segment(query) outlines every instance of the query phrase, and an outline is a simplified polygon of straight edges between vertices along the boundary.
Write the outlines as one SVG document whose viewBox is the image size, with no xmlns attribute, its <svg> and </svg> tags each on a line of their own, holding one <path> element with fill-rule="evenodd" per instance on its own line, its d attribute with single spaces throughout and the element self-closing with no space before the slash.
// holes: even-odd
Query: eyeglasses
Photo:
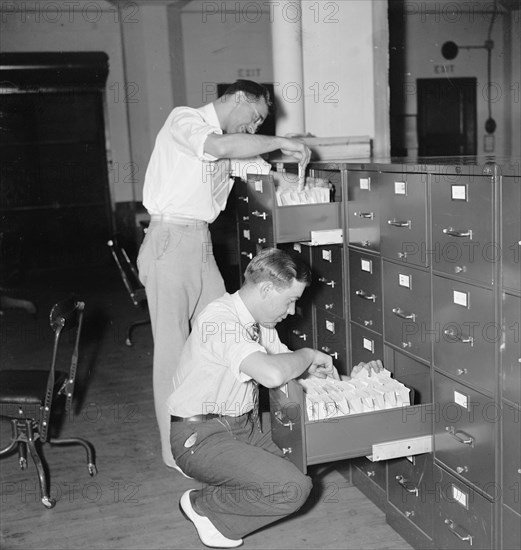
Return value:
<svg viewBox="0 0 521 550">
<path fill-rule="evenodd" d="M 254 103 L 250 103 L 256 116 L 255 120 L 252 123 L 256 125 L 259 126 L 264 122 L 264 117 L 262 117 L 255 106 L 255 104 Z"/>
<path fill-rule="evenodd" d="M 250 129 L 250 133 L 255 133 L 259 127 L 263 124 L 265 119 L 259 112 L 256 107 L 254 102 L 252 101 L 248 101 L 248 103 L 253 110 L 255 117 L 255 118 L 248 126 Z"/>
</svg>

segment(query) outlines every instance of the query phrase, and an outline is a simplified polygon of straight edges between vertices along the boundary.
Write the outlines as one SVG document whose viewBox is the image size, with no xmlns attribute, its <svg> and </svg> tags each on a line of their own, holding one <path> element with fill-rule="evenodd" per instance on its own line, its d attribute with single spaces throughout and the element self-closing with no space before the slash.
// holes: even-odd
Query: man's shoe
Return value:
<svg viewBox="0 0 521 550">
<path fill-rule="evenodd" d="M 244 543 L 242 539 L 235 540 L 229 539 L 220 533 L 207 517 L 198 514 L 194 509 L 190 499 L 190 494 L 194 489 L 185 491 L 180 500 L 179 505 L 181 510 L 184 514 L 194 525 L 201 541 L 205 546 L 213 548 L 235 548 L 240 546 Z"/>
</svg>

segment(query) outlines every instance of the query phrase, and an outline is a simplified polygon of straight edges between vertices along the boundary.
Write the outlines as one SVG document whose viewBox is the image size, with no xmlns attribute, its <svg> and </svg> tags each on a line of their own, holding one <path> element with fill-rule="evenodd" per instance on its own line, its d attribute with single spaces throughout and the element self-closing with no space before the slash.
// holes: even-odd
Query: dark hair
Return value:
<svg viewBox="0 0 521 550">
<path fill-rule="evenodd" d="M 298 257 L 294 257 L 288 253 L 280 249 L 274 248 L 267 248 L 262 250 L 251 260 L 246 269 L 244 275 L 246 284 L 255 284 L 265 281 L 269 281 L 273 283 L 276 288 L 288 288 L 292 283 L 294 279 L 309 286 L 311 283 L 311 272 L 307 265 Z"/>
<path fill-rule="evenodd" d="M 264 98 L 268 107 L 272 104 L 269 90 L 262 84 L 249 80 L 240 79 L 226 89 L 223 96 L 232 95 L 237 92 L 241 91 L 245 93 L 249 99 L 260 100 L 258 99 Z"/>
</svg>

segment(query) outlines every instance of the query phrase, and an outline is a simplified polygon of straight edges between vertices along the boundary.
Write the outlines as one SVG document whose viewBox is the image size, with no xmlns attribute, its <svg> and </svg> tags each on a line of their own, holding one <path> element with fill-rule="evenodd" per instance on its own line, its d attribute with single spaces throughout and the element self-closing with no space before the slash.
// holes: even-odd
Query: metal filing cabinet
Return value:
<svg viewBox="0 0 521 550">
<path fill-rule="evenodd" d="M 348 172 L 348 194 L 346 204 L 348 212 L 348 241 L 349 245 L 372 251 L 379 252 L 380 248 L 380 202 L 378 193 L 379 189 L 379 173 L 375 171 L 353 170 Z"/>
<path fill-rule="evenodd" d="M 276 327 L 282 340 L 292 351 L 306 347 L 316 347 L 314 324 L 313 299 L 316 290 L 312 285 L 304 290 L 302 297 L 295 303 L 295 314 L 288 317 Z M 307 266 L 311 268 L 311 248 L 307 243 L 280 243 L 276 246 L 301 259 Z"/>
<path fill-rule="evenodd" d="M 434 465 L 434 477 L 437 494 L 434 518 L 435 548 L 444 549 L 464 549 L 473 548 L 487 550 L 494 548 L 493 511 L 493 503 L 464 483 L 442 469 Z"/>
<path fill-rule="evenodd" d="M 434 334 L 434 366 L 470 385 L 485 391 L 493 392 L 495 385 L 495 344 L 498 340 L 497 327 L 494 317 L 494 294 L 492 288 L 484 288 L 465 283 L 461 281 L 433 275 L 433 300 L 435 305 L 432 330 Z"/>
<path fill-rule="evenodd" d="M 251 239 L 249 216 L 249 204 L 247 183 L 239 177 L 235 179 L 233 194 L 235 202 L 237 221 L 238 253 L 240 274 L 241 282 L 245 270 L 249 262 L 256 253 L 256 248 Z"/>
<path fill-rule="evenodd" d="M 428 251 L 434 271 L 457 276 L 476 282 L 492 285 L 494 278 L 494 259 L 496 251 L 493 231 L 494 215 L 493 209 L 494 171 L 492 166 L 486 164 L 481 171 L 475 169 L 469 173 L 458 173 L 458 170 L 443 170 L 432 175 L 431 189 L 432 217 L 432 249 Z"/>
<path fill-rule="evenodd" d="M 344 304 L 348 309 L 338 316 L 337 301 L 324 294 L 319 308 L 313 305 L 313 327 L 317 345 L 325 345 L 336 355 L 342 347 L 341 338 L 335 339 L 339 319 L 347 323 L 345 339 L 347 371 L 358 362 L 382 357 L 392 375 L 410 388 L 412 403 L 402 420 L 409 418 L 403 436 L 432 434 L 433 452 L 380 461 L 367 459 L 378 440 L 400 438 L 400 422 L 388 411 L 309 422 L 304 415 L 304 394 L 298 384 L 270 391 L 274 440 L 299 467 L 351 457 L 351 478 L 386 514 L 387 521 L 415 548 L 445 549 L 480 548 L 504 550 L 521 547 L 520 485 L 521 481 L 521 334 L 521 185 L 519 159 L 468 158 L 432 159 L 420 164 L 402 159 L 397 162 L 345 162 L 342 183 L 344 231 L 348 245 L 344 252 Z M 324 284 L 333 280 L 324 276 Z"/>
<path fill-rule="evenodd" d="M 434 376 L 434 393 L 436 410 L 434 431 L 434 458 L 463 479 L 466 483 L 474 485 L 475 490 L 485 492 L 493 499 L 497 485 L 495 481 L 495 452 L 497 441 L 495 426 L 498 421 L 498 411 L 493 399 L 482 394 L 437 372 Z"/>
<path fill-rule="evenodd" d="M 501 203 L 502 207 L 501 228 L 501 260 L 503 290 L 500 303 L 502 330 L 500 365 L 501 413 L 502 466 L 501 540 L 503 550 L 519 548 L 521 539 L 521 443 L 519 435 L 521 431 L 521 255 L 521 180 L 519 176 L 519 163 L 514 162 L 502 167 Z"/>
<path fill-rule="evenodd" d="M 403 172 L 395 174 L 384 173 L 380 175 L 380 197 L 381 205 L 380 209 L 381 227 L 381 252 L 383 256 L 393 260 L 409 264 L 426 267 L 430 259 L 426 253 L 430 246 L 428 239 L 427 210 L 427 181 L 428 177 L 426 173 L 420 174 Z"/>
<path fill-rule="evenodd" d="M 430 326 L 430 278 L 428 273 L 408 265 L 400 265 L 384 260 L 383 265 L 384 311 L 384 336 L 386 341 L 418 357 L 429 361 L 431 353 L 430 342 L 430 335 L 426 328 Z"/>
<path fill-rule="evenodd" d="M 350 248 L 349 255 L 350 320 L 381 335 L 383 327 L 382 308 L 382 286 L 381 261 L 379 256 L 366 253 L 362 251 Z"/>
<path fill-rule="evenodd" d="M 502 233 L 501 246 L 499 250 L 502 260 L 503 282 L 503 287 L 506 289 L 521 292 L 521 186 L 518 173 L 517 177 L 513 174 L 509 174 L 503 176 L 501 189 L 502 199 Z M 515 170 L 516 166 L 514 163 L 509 169 Z M 519 164 L 516 169 L 519 171 Z"/>
</svg>

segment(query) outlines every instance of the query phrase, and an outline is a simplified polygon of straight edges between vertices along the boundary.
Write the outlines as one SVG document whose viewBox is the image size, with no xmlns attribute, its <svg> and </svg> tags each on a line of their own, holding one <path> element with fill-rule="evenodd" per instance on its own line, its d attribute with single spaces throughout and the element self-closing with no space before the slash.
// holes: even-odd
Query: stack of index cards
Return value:
<svg viewBox="0 0 521 550">
<path fill-rule="evenodd" d="M 329 378 L 324 379 L 311 377 L 298 381 L 304 388 L 306 396 L 306 406 L 307 418 L 311 421 L 326 420 L 330 418 L 399 407 L 410 404 L 410 390 L 400 382 L 392 378 L 390 371 L 384 369 L 377 373 L 372 372 L 370 377 L 368 371 L 364 369 L 351 378 L 339 381 Z"/>
</svg>

